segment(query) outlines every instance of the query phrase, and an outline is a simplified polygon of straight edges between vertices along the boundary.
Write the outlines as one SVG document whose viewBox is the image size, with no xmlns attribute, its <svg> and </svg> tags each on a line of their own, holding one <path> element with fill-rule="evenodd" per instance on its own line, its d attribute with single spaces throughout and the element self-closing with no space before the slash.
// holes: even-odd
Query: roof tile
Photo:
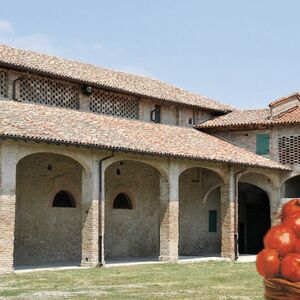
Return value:
<svg viewBox="0 0 300 300">
<path fill-rule="evenodd" d="M 270 113 L 269 109 L 251 110 L 237 110 L 223 116 L 221 116 L 198 125 L 197 128 L 202 129 L 221 129 L 231 127 L 245 127 L 263 125 L 265 126 L 300 124 L 300 107 L 294 107 L 272 118 L 270 117 Z"/>
<path fill-rule="evenodd" d="M 112 149 L 157 155 L 205 160 L 269 168 L 288 170 L 285 166 L 266 158 L 262 157 L 217 138 L 194 129 L 160 124 L 155 124 L 134 120 L 118 118 L 86 112 L 26 103 L 22 103 L 9 100 L 0 100 L 0 136 L 62 143 L 79 145 L 102 149 Z"/>
<path fill-rule="evenodd" d="M 31 71 L 43 73 L 64 78 L 69 80 L 73 80 L 101 87 L 148 97 L 163 100 L 170 102 L 183 104 L 216 111 L 225 112 L 235 110 L 232 106 L 221 103 L 217 101 L 185 90 L 164 82 L 154 79 L 148 77 L 135 75 L 100 67 L 90 64 L 69 60 L 63 58 L 15 48 L 0 44 L 0 64 L 22 68 Z"/>
</svg>

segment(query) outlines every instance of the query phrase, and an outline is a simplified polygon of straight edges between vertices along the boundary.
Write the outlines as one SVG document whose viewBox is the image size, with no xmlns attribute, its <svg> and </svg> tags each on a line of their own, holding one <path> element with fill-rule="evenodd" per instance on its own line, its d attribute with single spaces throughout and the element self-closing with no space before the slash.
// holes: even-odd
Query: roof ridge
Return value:
<svg viewBox="0 0 300 300">
<path fill-rule="evenodd" d="M 300 97 L 300 93 L 298 92 L 294 92 L 290 94 L 279 98 L 269 103 L 269 107 L 274 106 L 274 105 L 285 101 L 292 97 L 298 97 L 298 98 Z"/>
</svg>

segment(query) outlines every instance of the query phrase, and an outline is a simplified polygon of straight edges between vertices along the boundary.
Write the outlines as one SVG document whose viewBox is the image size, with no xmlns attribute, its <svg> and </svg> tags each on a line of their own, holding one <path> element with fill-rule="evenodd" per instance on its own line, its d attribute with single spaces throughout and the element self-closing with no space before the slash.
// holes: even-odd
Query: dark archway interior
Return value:
<svg viewBox="0 0 300 300">
<path fill-rule="evenodd" d="M 132 202 L 128 195 L 125 193 L 119 193 L 115 198 L 113 204 L 113 208 L 116 209 L 133 209 L 132 204 Z"/>
<path fill-rule="evenodd" d="M 76 205 L 75 201 L 73 197 L 70 192 L 64 191 L 59 191 L 55 196 L 53 202 L 53 207 L 68 207 L 72 208 L 77 206 Z"/>
<path fill-rule="evenodd" d="M 267 231 L 271 227 L 270 212 L 269 199 L 267 193 L 263 190 L 254 185 L 246 183 L 239 183 L 238 194 L 238 232 L 239 236 L 238 240 L 239 254 L 257 254 L 263 247 L 263 238 Z"/>
<path fill-rule="evenodd" d="M 286 181 L 284 185 L 285 185 L 285 189 L 284 196 L 286 198 L 299 198 L 300 196 L 300 176 L 295 176 Z"/>
</svg>

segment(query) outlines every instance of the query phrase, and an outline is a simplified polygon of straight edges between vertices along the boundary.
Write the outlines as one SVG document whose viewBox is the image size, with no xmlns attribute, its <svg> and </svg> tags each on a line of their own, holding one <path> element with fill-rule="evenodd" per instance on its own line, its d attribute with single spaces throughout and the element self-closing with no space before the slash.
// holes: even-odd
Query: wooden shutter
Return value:
<svg viewBox="0 0 300 300">
<path fill-rule="evenodd" d="M 257 134 L 256 137 L 256 153 L 261 155 L 270 153 L 269 152 L 269 134 Z"/>
</svg>

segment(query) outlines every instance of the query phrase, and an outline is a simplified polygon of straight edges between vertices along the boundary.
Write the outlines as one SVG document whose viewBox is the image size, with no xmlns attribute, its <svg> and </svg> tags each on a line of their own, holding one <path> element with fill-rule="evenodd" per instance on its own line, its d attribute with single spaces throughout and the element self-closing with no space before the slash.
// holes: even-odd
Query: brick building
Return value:
<svg viewBox="0 0 300 300">
<path fill-rule="evenodd" d="M 107 260 L 131 257 L 139 258 L 156 257 L 164 261 L 177 261 L 180 255 L 192 256 L 217 255 L 233 259 L 241 253 L 256 253 L 261 247 L 262 236 L 270 225 L 278 220 L 278 212 L 283 202 L 288 198 L 299 196 L 300 122 L 299 94 L 294 94 L 271 103 L 269 109 L 243 111 L 151 78 L 128 74 L 51 56 L 0 45 L 0 273 L 10 272 L 18 265 L 73 261 L 85 266 L 98 266 Z"/>
</svg>

